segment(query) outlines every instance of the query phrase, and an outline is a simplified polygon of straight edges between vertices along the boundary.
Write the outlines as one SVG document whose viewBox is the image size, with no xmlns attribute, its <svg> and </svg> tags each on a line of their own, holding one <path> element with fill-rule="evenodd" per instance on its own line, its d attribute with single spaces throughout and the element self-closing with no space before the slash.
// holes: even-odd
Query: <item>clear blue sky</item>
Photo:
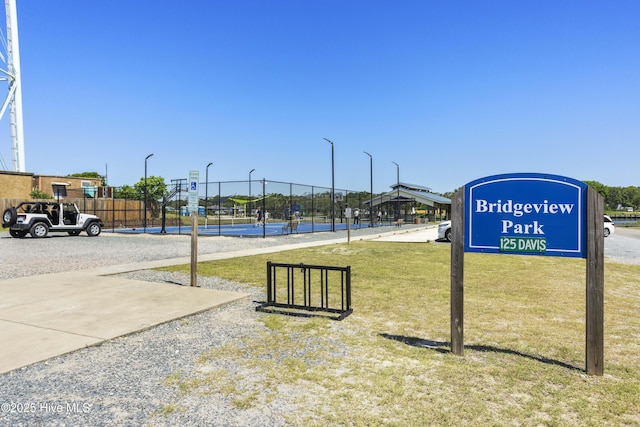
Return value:
<svg viewBox="0 0 640 427">
<path fill-rule="evenodd" d="M 385 191 L 396 181 L 396 162 L 400 164 L 400 180 L 447 192 L 479 177 L 501 173 L 524 172 L 550 173 L 617 186 L 640 185 L 640 2 L 636 0 L 596 1 L 478 1 L 212 0 L 17 0 L 20 39 L 27 171 L 39 174 L 67 174 L 87 171 L 108 172 L 109 185 L 135 184 L 144 174 L 144 159 L 149 153 L 148 174 L 170 179 L 187 178 L 189 170 L 199 169 L 203 181 L 207 162 L 210 181 L 246 180 L 254 167 L 253 178 L 326 186 L 331 185 L 331 147 L 325 137 L 335 142 L 335 187 L 369 190 L 369 159 L 362 151 L 373 154 L 374 192 Z M 10 136 L 5 117 L 0 132 L 0 154 L 11 168 Z"/>
</svg>

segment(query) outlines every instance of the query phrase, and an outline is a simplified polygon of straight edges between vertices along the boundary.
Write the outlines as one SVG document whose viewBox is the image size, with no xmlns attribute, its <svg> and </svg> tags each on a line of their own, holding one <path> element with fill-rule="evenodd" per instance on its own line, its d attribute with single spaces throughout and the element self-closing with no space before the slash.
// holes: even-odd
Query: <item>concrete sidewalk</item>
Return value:
<svg viewBox="0 0 640 427">
<path fill-rule="evenodd" d="M 190 264 L 190 257 L 170 259 L 110 266 L 86 270 L 0 280 L 0 374 L 9 371 L 118 337 L 136 332 L 167 322 L 220 306 L 245 297 L 247 294 L 162 283 L 154 283 L 111 276 L 116 274 L 173 265 Z M 222 253 L 215 253 L 198 256 L 198 262 L 277 252 L 300 248 L 346 242 L 346 238 L 323 240 Z M 429 241 L 434 230 L 432 226 L 361 236 L 351 240 L 387 240 L 397 236 L 394 241 Z"/>
<path fill-rule="evenodd" d="M 247 296 L 236 292 L 219 291 L 160 283 L 154 283 L 111 277 L 97 276 L 90 271 L 52 274 L 0 281 L 0 291 L 3 297 L 0 306 L 0 373 L 16 369 L 27 365 L 137 331 L 228 303 Z"/>
<path fill-rule="evenodd" d="M 423 243 L 435 241 L 438 237 L 438 227 L 433 225 L 431 226 L 427 226 L 427 228 L 404 230 L 400 227 L 395 233 L 388 233 L 388 234 L 375 239 L 376 241 L 393 242 L 406 242 Z"/>
</svg>

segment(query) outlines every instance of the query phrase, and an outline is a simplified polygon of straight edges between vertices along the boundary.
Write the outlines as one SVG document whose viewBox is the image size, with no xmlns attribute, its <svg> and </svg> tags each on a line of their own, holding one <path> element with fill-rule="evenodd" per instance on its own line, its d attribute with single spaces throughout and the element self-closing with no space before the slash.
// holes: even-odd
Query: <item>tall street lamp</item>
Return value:
<svg viewBox="0 0 640 427">
<path fill-rule="evenodd" d="M 372 164 L 372 155 L 364 150 L 364 153 L 370 157 L 370 199 L 369 220 L 369 227 L 373 227 L 373 204 L 372 206 L 373 200 L 373 185 Z"/>
<path fill-rule="evenodd" d="M 249 199 L 247 204 L 249 208 L 248 216 L 251 216 L 251 200 L 252 196 L 251 183 L 251 175 L 255 170 L 255 168 L 249 172 Z"/>
<path fill-rule="evenodd" d="M 331 148 L 332 170 L 332 181 L 331 202 L 331 206 L 332 228 L 332 232 L 335 232 L 335 189 L 334 170 L 335 172 L 334 163 L 334 143 L 330 140 L 326 138 L 322 138 L 331 144 Z"/>
<path fill-rule="evenodd" d="M 213 162 L 209 162 L 211 163 L 208 163 L 205 170 L 206 170 L 205 187 L 205 204 L 204 208 L 205 222 L 205 226 L 206 228 L 208 213 L 207 209 L 208 199 L 208 181 L 209 183 L 208 175 L 208 171 L 209 167 L 213 164 Z"/>
<path fill-rule="evenodd" d="M 399 171 L 400 169 L 398 163 L 397 163 L 393 161 L 391 162 L 396 165 L 397 169 L 397 200 L 396 207 L 397 211 L 396 216 L 396 220 L 400 218 L 400 196 L 399 177 Z"/>
<path fill-rule="evenodd" d="M 147 220 L 147 193 L 148 195 L 147 186 L 147 161 L 151 156 L 152 158 L 153 154 L 149 154 L 145 159 L 145 166 L 144 187 L 144 204 L 143 225 L 144 231 L 146 234 Z"/>
<path fill-rule="evenodd" d="M 266 216 L 265 216 L 267 212 L 266 209 L 266 180 L 264 177 L 262 180 L 262 212 L 264 224 L 263 231 L 263 238 L 266 238 L 266 224 L 267 224 L 266 220 L 267 220 Z"/>
</svg>

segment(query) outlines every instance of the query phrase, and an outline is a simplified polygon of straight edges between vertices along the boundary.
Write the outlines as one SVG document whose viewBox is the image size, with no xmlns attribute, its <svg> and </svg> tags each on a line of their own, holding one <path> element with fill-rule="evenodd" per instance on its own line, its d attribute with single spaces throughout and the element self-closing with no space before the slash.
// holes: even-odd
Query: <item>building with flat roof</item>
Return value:
<svg viewBox="0 0 640 427">
<path fill-rule="evenodd" d="M 7 199 L 29 199 L 32 191 L 37 190 L 54 198 L 71 196 L 76 197 L 85 197 L 94 198 L 103 196 L 104 189 L 100 178 L 63 176 L 41 175 L 25 172 L 0 171 L 0 198 Z"/>
</svg>

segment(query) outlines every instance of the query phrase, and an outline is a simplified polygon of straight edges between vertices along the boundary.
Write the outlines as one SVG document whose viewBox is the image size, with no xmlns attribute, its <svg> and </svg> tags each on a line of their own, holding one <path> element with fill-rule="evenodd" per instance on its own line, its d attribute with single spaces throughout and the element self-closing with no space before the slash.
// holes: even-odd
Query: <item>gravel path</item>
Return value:
<svg viewBox="0 0 640 427">
<path fill-rule="evenodd" d="M 260 313 L 255 312 L 255 301 L 264 300 L 263 291 L 213 277 L 198 277 L 200 287 L 251 293 L 250 298 L 180 320 L 35 364 L 0 376 L 0 426 L 152 425 L 157 426 L 286 426 L 285 416 L 296 413 L 296 398 L 310 391 L 304 388 L 288 387 L 280 392 L 277 399 L 264 402 L 246 409 L 238 409 L 227 395 L 220 393 L 182 393 L 179 388 L 168 384 L 169 379 L 187 375 L 205 374 L 197 358 L 209 349 L 266 332 L 265 325 L 257 320 Z M 5 233 L 0 233 L 0 279 L 59 271 L 75 270 L 140 261 L 189 256 L 190 236 L 104 235 L 98 238 L 78 237 L 53 237 L 45 239 L 12 239 Z M 344 232 L 287 236 L 266 239 L 211 237 L 199 239 L 199 254 L 345 237 Z M 605 239 L 605 256 L 611 261 L 640 264 L 640 239 L 627 235 L 626 230 Z M 126 275 L 141 280 L 189 284 L 189 275 L 141 270 Z M 249 382 L 257 380 L 232 360 L 221 358 L 207 362 L 206 369 L 232 372 Z M 394 230 L 386 228 L 374 230 L 364 229 L 352 232 L 352 240 L 361 235 Z"/>
</svg>

